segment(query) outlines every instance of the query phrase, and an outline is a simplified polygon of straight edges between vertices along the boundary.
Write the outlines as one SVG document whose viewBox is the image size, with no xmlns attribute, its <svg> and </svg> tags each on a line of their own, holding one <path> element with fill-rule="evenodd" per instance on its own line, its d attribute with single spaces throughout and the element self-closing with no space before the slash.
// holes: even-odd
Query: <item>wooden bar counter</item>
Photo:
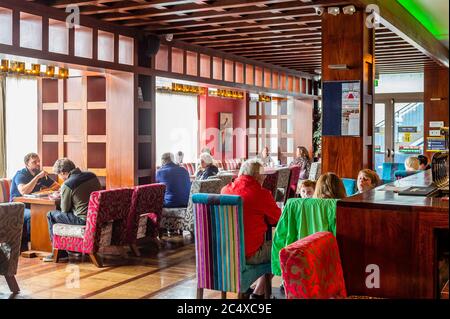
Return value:
<svg viewBox="0 0 450 319">
<path fill-rule="evenodd" d="M 414 196 L 400 196 L 392 191 L 382 191 L 385 185 L 374 190 L 360 194 L 338 201 L 336 218 L 337 226 L 336 232 L 348 295 L 361 295 L 386 298 L 439 298 L 438 267 L 437 252 L 439 248 L 448 251 L 449 210 L 449 201 L 441 198 L 433 198 Z M 398 187 L 416 186 L 425 186 L 431 184 L 431 171 L 427 170 L 389 184 Z M 374 282 L 373 277 L 375 266 L 379 268 L 379 288 L 370 287 Z M 366 279 L 370 283 L 367 288 Z"/>
</svg>

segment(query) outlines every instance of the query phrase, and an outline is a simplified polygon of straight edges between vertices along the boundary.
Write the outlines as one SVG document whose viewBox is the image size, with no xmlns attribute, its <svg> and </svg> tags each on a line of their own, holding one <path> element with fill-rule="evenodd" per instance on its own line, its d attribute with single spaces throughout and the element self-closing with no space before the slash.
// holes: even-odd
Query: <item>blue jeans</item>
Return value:
<svg viewBox="0 0 450 319">
<path fill-rule="evenodd" d="M 25 208 L 24 211 L 24 219 L 22 235 L 21 246 L 21 250 L 24 251 L 28 250 L 28 242 L 30 241 L 31 227 L 31 211 L 29 208 Z"/>
<path fill-rule="evenodd" d="M 53 239 L 53 225 L 59 223 L 59 224 L 80 225 L 84 225 L 86 224 L 86 220 L 78 217 L 71 212 L 67 213 L 61 211 L 55 210 L 53 211 L 49 211 L 47 215 L 48 221 L 48 227 L 50 238 L 51 243 Z"/>
</svg>

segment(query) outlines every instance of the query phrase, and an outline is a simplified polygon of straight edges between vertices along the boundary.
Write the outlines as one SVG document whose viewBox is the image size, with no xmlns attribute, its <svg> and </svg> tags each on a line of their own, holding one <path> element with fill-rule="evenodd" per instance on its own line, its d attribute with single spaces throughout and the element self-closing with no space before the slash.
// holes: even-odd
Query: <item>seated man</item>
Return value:
<svg viewBox="0 0 450 319">
<path fill-rule="evenodd" d="M 53 166 L 53 170 L 64 182 L 61 187 L 61 200 L 60 205 L 61 211 L 55 210 L 47 213 L 50 240 L 53 241 L 53 225 L 58 223 L 62 224 L 77 225 L 85 225 L 90 197 L 91 193 L 101 189 L 101 185 L 96 175 L 91 172 L 83 172 L 70 160 L 66 158 L 62 158 L 57 160 Z M 53 253 L 42 260 L 44 261 L 53 261 Z"/>
<path fill-rule="evenodd" d="M 246 262 L 249 264 L 258 264 L 271 262 L 272 241 L 265 241 L 265 234 L 270 226 L 277 223 L 281 215 L 281 210 L 277 205 L 270 191 L 262 187 L 264 179 L 264 168 L 262 163 L 258 160 L 253 159 L 245 161 L 241 168 L 237 179 L 223 188 L 221 194 L 242 196 L 243 204 L 244 234 Z M 262 298 L 264 294 L 264 276 L 257 280 L 255 288 L 253 293 L 250 297 L 255 299 Z"/>
<path fill-rule="evenodd" d="M 190 178 L 188 171 L 174 163 L 174 157 L 172 153 L 164 153 L 161 158 L 161 167 L 156 174 L 156 182 L 166 185 L 164 200 L 164 207 L 168 208 L 187 207 L 189 198 L 191 185 Z"/>
<path fill-rule="evenodd" d="M 217 175 L 218 171 L 218 167 L 213 164 L 214 160 L 212 156 L 208 153 L 202 153 L 200 156 L 200 162 L 201 170 L 198 171 L 196 175 L 196 180 L 205 180 L 212 176 L 213 176 Z"/>
<path fill-rule="evenodd" d="M 59 184 L 52 180 L 45 171 L 41 171 L 40 159 L 37 153 L 29 153 L 24 158 L 25 168 L 22 169 L 16 172 L 11 182 L 10 197 L 11 203 L 17 197 L 47 189 L 52 190 L 59 190 Z M 25 251 L 28 250 L 28 241 L 30 240 L 31 222 L 30 204 L 27 204 L 24 212 L 24 220 L 22 236 L 21 251 Z"/>
</svg>

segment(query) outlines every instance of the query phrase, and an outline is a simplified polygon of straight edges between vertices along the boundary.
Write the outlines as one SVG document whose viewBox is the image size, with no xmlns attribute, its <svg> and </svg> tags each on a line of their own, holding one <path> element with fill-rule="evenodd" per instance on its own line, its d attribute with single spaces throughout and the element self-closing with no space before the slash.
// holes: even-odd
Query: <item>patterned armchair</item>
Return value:
<svg viewBox="0 0 450 319">
<path fill-rule="evenodd" d="M 276 193 L 276 201 L 279 202 L 285 202 L 285 198 L 287 195 L 289 183 L 290 173 L 290 169 L 288 168 L 281 168 L 277 170 L 278 172 L 277 188 Z"/>
<path fill-rule="evenodd" d="M 296 197 L 297 190 L 301 167 L 297 165 L 294 165 L 289 168 L 290 170 L 290 174 L 288 192 L 287 196 L 285 196 L 285 203 L 289 198 L 293 198 Z"/>
<path fill-rule="evenodd" d="M 285 291 L 286 299 L 315 299 L 346 298 L 347 296 L 337 241 L 331 232 L 318 232 L 299 240 L 287 246 L 280 251 L 280 260 Z"/>
<path fill-rule="evenodd" d="M 315 162 L 311 163 L 309 176 L 308 179 L 312 181 L 317 181 L 321 174 L 321 162 Z"/>
<path fill-rule="evenodd" d="M 0 179 L 0 203 L 5 203 L 9 202 L 10 196 L 10 190 L 11 180 L 7 179 Z"/>
<path fill-rule="evenodd" d="M 0 204 L 0 275 L 5 276 L 8 286 L 13 293 L 18 293 L 20 290 L 15 277 L 17 271 L 20 249 L 25 205 L 22 203 L 6 203 L 4 204 Z"/>
<path fill-rule="evenodd" d="M 128 188 L 98 191 L 91 193 L 88 209 L 86 225 L 75 225 L 55 224 L 53 227 L 53 237 L 54 261 L 58 263 L 59 254 L 59 250 L 66 250 L 89 254 L 91 261 L 98 267 L 102 267 L 102 263 L 97 254 L 100 248 L 111 245 L 113 227 L 113 223 L 116 223 L 116 227 L 122 227 L 120 223 L 126 223 L 126 219 L 129 214 L 133 190 Z"/>
<path fill-rule="evenodd" d="M 211 176 L 207 179 L 220 179 L 222 182 L 222 188 L 227 185 L 233 181 L 234 176 L 229 174 L 216 174 L 218 175 Z"/>
<path fill-rule="evenodd" d="M 163 208 L 162 212 L 162 216 L 161 220 L 160 227 L 169 231 L 170 232 L 181 232 L 184 230 L 191 232 L 191 234 L 194 234 L 194 214 L 193 209 L 192 198 L 193 194 L 199 193 L 220 194 L 221 188 L 223 183 L 221 179 L 214 178 L 214 179 L 201 180 L 197 180 L 192 183 L 190 193 L 188 205 L 186 208 Z"/>
<path fill-rule="evenodd" d="M 279 172 L 277 171 L 274 172 L 269 174 L 266 174 L 266 176 L 262 186 L 270 191 L 271 191 L 273 197 L 275 198 L 276 196 L 277 187 L 278 177 Z"/>
<path fill-rule="evenodd" d="M 164 184 L 148 184 L 150 185 L 145 185 L 134 187 L 131 199 L 130 211 L 127 217 L 126 223 L 117 223 L 118 227 L 114 227 L 112 241 L 112 245 L 129 245 L 136 256 L 140 256 L 139 250 L 136 244 L 138 239 L 146 237 L 147 234 L 153 238 L 157 238 L 159 233 L 159 228 L 164 198 L 165 188 L 166 188 Z"/>
<path fill-rule="evenodd" d="M 226 292 L 233 292 L 238 293 L 240 299 L 253 282 L 261 276 L 271 272 L 270 263 L 255 265 L 247 265 L 245 259 L 244 229 L 243 220 L 243 208 L 241 196 L 222 195 L 194 194 L 192 200 L 194 204 L 195 218 L 195 235 L 197 282 L 197 299 L 203 298 L 203 288 L 222 291 L 222 297 L 226 297 Z M 270 276 L 266 276 L 266 297 L 270 297 Z"/>
</svg>

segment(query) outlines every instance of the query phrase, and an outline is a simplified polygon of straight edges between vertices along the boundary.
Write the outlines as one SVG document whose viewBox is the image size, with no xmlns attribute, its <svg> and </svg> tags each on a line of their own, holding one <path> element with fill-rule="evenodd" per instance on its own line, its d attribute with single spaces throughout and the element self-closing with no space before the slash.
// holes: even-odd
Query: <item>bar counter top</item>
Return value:
<svg viewBox="0 0 450 319">
<path fill-rule="evenodd" d="M 427 170 L 378 187 L 373 190 L 351 196 L 338 201 L 338 206 L 345 207 L 362 207 L 383 208 L 387 209 L 394 208 L 397 210 L 411 210 L 418 209 L 422 211 L 432 210 L 434 212 L 440 212 L 448 214 L 449 206 L 449 201 L 438 197 L 412 196 L 399 195 L 395 192 L 390 190 L 383 190 L 387 185 L 401 188 L 415 186 L 429 186 L 432 182 L 432 175 L 431 170 Z"/>
</svg>

